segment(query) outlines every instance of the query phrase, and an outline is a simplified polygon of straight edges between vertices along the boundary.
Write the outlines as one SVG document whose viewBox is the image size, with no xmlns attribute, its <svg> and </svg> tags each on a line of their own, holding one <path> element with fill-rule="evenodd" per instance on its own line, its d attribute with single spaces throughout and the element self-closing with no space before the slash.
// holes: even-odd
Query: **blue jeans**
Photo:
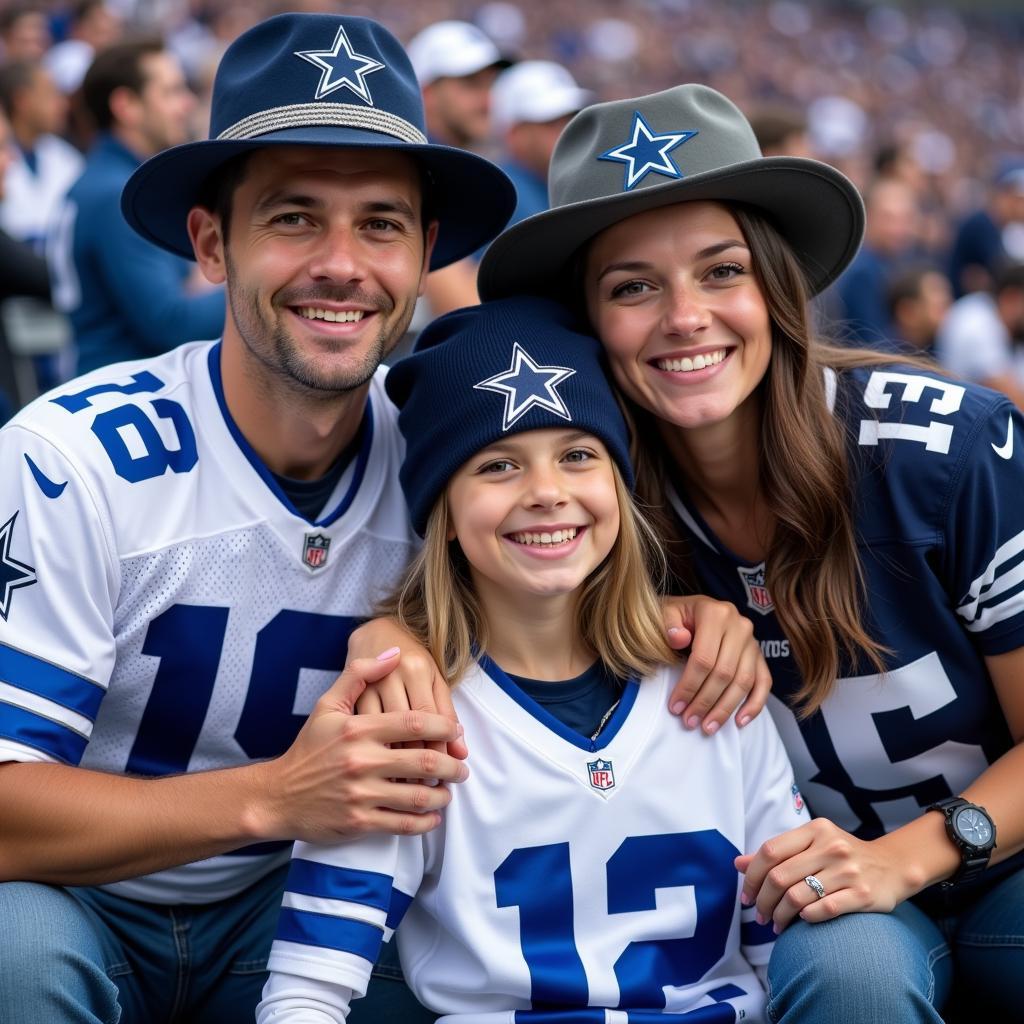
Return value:
<svg viewBox="0 0 1024 1024">
<path fill-rule="evenodd" d="M 912 902 L 903 903 L 891 914 L 850 914 L 819 925 L 796 921 L 781 934 L 773 950 L 768 971 L 768 1019 L 776 1024 L 814 1024 L 841 1021 L 845 1024 L 941 1024 L 943 1019 L 976 1022 L 1019 1019 L 1024 998 L 1024 870 L 1017 870 L 980 895 L 970 906 L 955 913 L 927 913 Z"/>
<path fill-rule="evenodd" d="M 93 887 L 67 888 L 20 882 L 0 883 L 0 1020 L 29 1024 L 252 1024 L 266 976 L 266 960 L 276 924 L 287 866 L 283 866 L 236 897 L 210 905 L 156 905 L 126 899 Z M 382 963 L 365 999 L 354 1001 L 351 1024 L 374 1024 L 391 1020 L 422 1024 L 436 1019 L 419 1005 L 403 982 L 395 959 Z"/>
</svg>

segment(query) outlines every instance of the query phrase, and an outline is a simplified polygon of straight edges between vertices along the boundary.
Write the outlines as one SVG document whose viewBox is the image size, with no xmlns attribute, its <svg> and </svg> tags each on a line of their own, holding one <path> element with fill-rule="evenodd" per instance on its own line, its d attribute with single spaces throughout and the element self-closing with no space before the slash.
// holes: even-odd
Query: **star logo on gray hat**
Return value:
<svg viewBox="0 0 1024 1024">
<path fill-rule="evenodd" d="M 385 68 L 384 64 L 370 57 L 355 52 L 343 26 L 339 26 L 332 48 L 328 50 L 295 51 L 294 55 L 320 68 L 322 73 L 314 99 L 320 100 L 339 89 L 347 87 L 366 103 L 372 106 L 373 101 L 365 79 L 367 75 Z"/>
<path fill-rule="evenodd" d="M 473 385 L 474 389 L 493 391 L 505 396 L 505 404 L 502 430 L 507 431 L 533 407 L 544 409 L 570 422 L 571 416 L 562 398 L 556 390 L 557 386 L 577 372 L 573 368 L 539 365 L 517 341 L 513 346 L 512 362 L 509 369 Z"/>
<path fill-rule="evenodd" d="M 623 189 L 629 191 L 641 182 L 648 173 L 658 173 L 674 179 L 683 178 L 682 174 L 668 154 L 697 134 L 697 131 L 668 132 L 659 134 L 652 131 L 639 111 L 634 111 L 631 139 L 599 156 L 599 160 L 617 161 L 627 165 Z"/>
</svg>

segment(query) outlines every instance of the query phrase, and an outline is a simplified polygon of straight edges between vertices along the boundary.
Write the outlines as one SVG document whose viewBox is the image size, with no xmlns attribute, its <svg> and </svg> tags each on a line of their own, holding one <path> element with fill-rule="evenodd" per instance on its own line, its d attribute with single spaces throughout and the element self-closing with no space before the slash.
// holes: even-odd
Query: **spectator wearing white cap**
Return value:
<svg viewBox="0 0 1024 1024">
<path fill-rule="evenodd" d="M 467 22 L 449 20 L 434 23 L 420 32 L 409 43 L 408 52 L 423 93 L 428 134 L 433 141 L 462 148 L 469 148 L 487 138 L 489 127 L 490 90 L 500 69 L 509 66 L 496 45 L 482 30 Z"/>
<path fill-rule="evenodd" d="M 480 28 L 468 22 L 448 20 L 428 25 L 409 42 L 407 50 L 422 91 L 428 136 L 432 142 L 470 150 L 485 141 L 490 133 L 491 88 L 500 70 L 508 66 L 497 46 Z M 437 316 L 454 309 L 476 304 L 479 300 L 476 285 L 476 261 L 468 258 L 429 275 L 423 295 L 431 315 Z"/>
<path fill-rule="evenodd" d="M 547 174 L 554 147 L 562 130 L 574 114 L 594 100 L 593 94 L 579 86 L 568 69 L 557 63 L 544 60 L 532 60 L 518 63 L 499 75 L 491 92 L 491 115 L 494 133 L 501 141 L 507 157 L 499 163 L 517 187 L 517 205 L 511 224 L 548 209 Z"/>
</svg>

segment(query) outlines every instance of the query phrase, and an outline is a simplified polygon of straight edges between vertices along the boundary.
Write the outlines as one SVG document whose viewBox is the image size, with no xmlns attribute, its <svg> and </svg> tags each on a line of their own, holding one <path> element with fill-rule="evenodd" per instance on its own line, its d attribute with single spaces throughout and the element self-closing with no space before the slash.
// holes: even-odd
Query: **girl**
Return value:
<svg viewBox="0 0 1024 1024">
<path fill-rule="evenodd" d="M 604 378 L 597 342 L 571 330 L 565 310 L 546 300 L 521 298 L 458 311 L 430 325 L 413 356 L 394 367 L 387 383 L 408 445 L 401 477 L 414 523 L 426 543 L 389 610 L 428 648 L 456 687 L 453 697 L 473 755 L 472 773 L 459 787 L 439 829 L 421 837 L 382 837 L 335 846 L 296 845 L 259 1021 L 344 1021 L 351 998 L 362 994 L 381 945 L 404 920 L 397 936 L 407 981 L 419 999 L 450 1023 L 652 1021 L 669 1012 L 697 1021 L 763 1020 L 764 995 L 754 969 L 766 963 L 774 934 L 740 910 L 734 857 L 806 817 L 779 739 L 767 715 L 740 730 L 731 720 L 715 738 L 683 729 L 665 707 L 675 677 L 648 566 L 654 549 L 629 493 L 634 483 L 625 423 Z"/>
<path fill-rule="evenodd" d="M 1024 945 L 1024 748 L 1024 505 L 1024 438 L 1020 413 L 995 392 L 948 379 L 927 362 L 893 366 L 889 356 L 831 348 L 814 339 L 807 301 L 837 277 L 856 252 L 863 228 L 863 207 L 852 184 L 830 167 L 805 159 L 761 157 L 749 125 L 736 107 L 714 90 L 689 84 L 647 97 L 595 106 L 576 116 L 559 140 L 551 170 L 552 210 L 513 227 L 490 248 L 480 271 L 484 296 L 551 287 L 584 306 L 606 349 L 614 379 L 641 419 L 645 456 L 638 491 L 665 513 L 661 526 L 678 573 L 748 610 L 773 672 L 772 710 L 818 820 L 787 832 L 737 864 L 746 874 L 742 899 L 784 934 L 771 960 L 769 1014 L 773 1020 L 938 1021 L 954 975 L 969 995 L 972 1021 L 1019 1017 Z"/>
</svg>

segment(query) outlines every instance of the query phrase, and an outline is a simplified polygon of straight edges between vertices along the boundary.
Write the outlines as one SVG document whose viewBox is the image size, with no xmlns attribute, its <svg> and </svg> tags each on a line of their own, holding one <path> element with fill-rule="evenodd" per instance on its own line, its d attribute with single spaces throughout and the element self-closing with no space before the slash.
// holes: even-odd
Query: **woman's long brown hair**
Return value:
<svg viewBox="0 0 1024 1024">
<path fill-rule="evenodd" d="M 803 717 L 819 709 L 839 676 L 842 655 L 848 665 L 866 659 L 876 672 L 883 673 L 886 649 L 871 637 L 862 624 L 864 581 L 858 554 L 847 437 L 843 417 L 832 414 L 826 390 L 826 375 L 862 366 L 891 365 L 895 358 L 871 351 L 836 347 L 815 340 L 809 320 L 807 286 L 800 266 L 786 242 L 762 216 L 747 207 L 732 206 L 732 211 L 750 248 L 754 270 L 763 292 L 772 325 L 772 357 L 761 386 L 760 488 L 774 526 L 766 557 L 766 577 L 777 615 L 803 679 L 793 699 Z M 674 578 L 692 585 L 696 577 L 676 520 L 664 510 L 665 465 L 660 438 L 651 417 L 634 409 L 640 442 L 636 447 L 638 494 L 647 506 L 660 511 L 654 523 L 664 539 Z M 899 361 L 926 366 L 925 360 L 900 357 Z"/>
</svg>

